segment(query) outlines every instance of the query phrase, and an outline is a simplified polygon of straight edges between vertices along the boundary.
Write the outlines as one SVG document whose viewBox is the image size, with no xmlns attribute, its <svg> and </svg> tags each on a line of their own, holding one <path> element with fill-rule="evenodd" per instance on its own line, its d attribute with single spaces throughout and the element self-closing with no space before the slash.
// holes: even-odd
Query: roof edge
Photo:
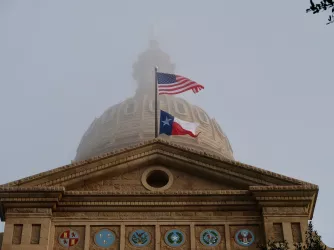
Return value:
<svg viewBox="0 0 334 250">
<path fill-rule="evenodd" d="M 177 144 L 166 140 L 161 138 L 155 138 L 131 146 L 120 149 L 115 150 L 111 152 L 90 158 L 86 160 L 76 162 L 46 171 L 27 177 L 0 185 L 0 187 L 11 187 L 18 186 L 27 182 L 39 179 L 57 173 L 78 167 L 87 164 L 92 163 L 114 156 L 119 155 L 127 151 L 142 148 L 151 145 L 156 144 L 160 144 L 167 145 L 174 148 L 181 150 L 187 151 L 201 156 L 206 158 L 210 158 L 225 163 L 237 166 L 247 170 L 255 171 L 261 174 L 276 178 L 278 178 L 294 183 L 298 183 L 298 185 L 306 185 L 317 186 L 317 185 L 273 172 L 260 168 L 222 157 L 202 151 Z"/>
</svg>

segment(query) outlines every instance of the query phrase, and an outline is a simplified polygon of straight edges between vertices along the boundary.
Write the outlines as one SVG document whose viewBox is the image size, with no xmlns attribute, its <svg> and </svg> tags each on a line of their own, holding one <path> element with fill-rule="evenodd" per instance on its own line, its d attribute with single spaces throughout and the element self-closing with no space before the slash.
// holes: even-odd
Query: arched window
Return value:
<svg viewBox="0 0 334 250">
<path fill-rule="evenodd" d="M 149 111 L 153 113 L 154 111 L 155 113 L 155 100 L 148 100 L 149 105 L 148 106 Z M 158 105 L 160 106 L 157 106 L 161 109 L 163 109 L 165 105 L 164 101 L 162 100 L 158 100 Z M 160 112 L 159 108 L 158 110 L 158 114 Z M 165 111 L 167 111 L 166 109 Z"/>
<path fill-rule="evenodd" d="M 134 100 L 130 100 L 132 101 L 129 101 L 126 103 L 124 111 L 125 115 L 131 115 L 135 113 L 137 109 L 137 102 Z"/>
<path fill-rule="evenodd" d="M 201 109 L 197 107 L 196 106 L 196 111 L 199 119 L 202 123 L 209 124 L 209 118 L 207 114 Z"/>
<path fill-rule="evenodd" d="M 173 104 L 174 104 L 174 106 L 176 113 L 182 115 L 186 115 L 186 107 L 184 103 L 178 100 L 175 100 Z"/>
</svg>

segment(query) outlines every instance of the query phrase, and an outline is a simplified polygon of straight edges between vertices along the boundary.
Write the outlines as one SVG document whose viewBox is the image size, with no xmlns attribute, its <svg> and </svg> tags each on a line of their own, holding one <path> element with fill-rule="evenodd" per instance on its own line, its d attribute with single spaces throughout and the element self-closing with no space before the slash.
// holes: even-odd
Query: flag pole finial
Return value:
<svg viewBox="0 0 334 250">
<path fill-rule="evenodd" d="M 159 137 L 158 136 L 158 81 L 157 76 L 158 68 L 159 67 L 155 66 L 155 79 L 154 83 L 155 91 L 155 138 Z"/>
</svg>

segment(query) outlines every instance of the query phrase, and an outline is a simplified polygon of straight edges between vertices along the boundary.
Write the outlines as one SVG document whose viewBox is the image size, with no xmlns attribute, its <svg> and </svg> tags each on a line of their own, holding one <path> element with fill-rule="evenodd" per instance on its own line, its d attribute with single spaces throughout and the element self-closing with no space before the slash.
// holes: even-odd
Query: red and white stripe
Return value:
<svg viewBox="0 0 334 250">
<path fill-rule="evenodd" d="M 197 93 L 205 87 L 185 77 L 176 75 L 176 81 L 175 83 L 167 84 L 158 84 L 158 92 L 160 96 L 162 94 L 173 95 L 185 92 L 186 91 L 191 90 L 195 93 Z"/>
<path fill-rule="evenodd" d="M 196 135 L 196 130 L 200 124 L 186 121 L 180 119 L 176 117 L 174 117 L 174 120 L 172 126 L 172 135 L 184 135 L 188 134 L 189 135 L 192 137 L 196 137 L 198 136 L 200 132 L 197 134 Z"/>
</svg>

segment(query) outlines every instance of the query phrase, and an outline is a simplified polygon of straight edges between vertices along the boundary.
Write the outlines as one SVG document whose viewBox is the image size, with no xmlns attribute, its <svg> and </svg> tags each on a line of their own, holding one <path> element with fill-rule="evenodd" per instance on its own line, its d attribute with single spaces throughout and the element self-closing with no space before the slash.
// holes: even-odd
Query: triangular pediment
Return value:
<svg viewBox="0 0 334 250">
<path fill-rule="evenodd" d="M 319 186 L 234 161 L 197 151 L 167 142 L 161 139 L 155 139 L 133 147 L 110 153 L 58 168 L 0 186 L 0 196 L 5 200 L 1 205 L 4 209 L 15 206 L 16 199 L 24 199 L 28 201 L 25 206 L 36 207 L 41 200 L 44 207 L 51 207 L 56 211 L 111 209 L 131 209 L 138 208 L 158 211 L 166 208 L 181 207 L 189 209 L 197 209 L 236 210 L 251 210 L 259 212 L 260 207 L 294 206 L 301 207 L 304 214 L 311 218 L 313 213 Z M 169 173 L 167 183 L 155 185 L 158 178 L 153 178 L 153 184 L 148 181 L 149 172 L 153 169 Z M 4 218 L 4 210 L 0 210 L 0 217 Z"/>
<path fill-rule="evenodd" d="M 224 188 L 237 189 L 248 189 L 249 186 L 275 186 L 279 185 L 283 186 L 296 185 L 314 185 L 309 183 L 294 179 L 268 171 L 234 161 L 190 149 L 176 145 L 161 139 L 156 139 L 128 148 L 89 159 L 85 161 L 77 162 L 26 178 L 3 185 L 2 186 L 40 187 L 63 186 L 68 190 L 80 187 L 85 183 L 92 183 L 115 178 L 121 178 L 127 176 L 127 174 L 139 172 L 150 166 L 157 165 L 161 165 L 177 173 L 183 173 L 185 181 L 193 176 L 191 188 L 196 189 L 195 182 L 210 182 L 213 188 L 219 182 L 223 190 Z"/>
<path fill-rule="evenodd" d="M 132 192 L 144 192 L 150 190 L 164 190 L 173 191 L 186 190 L 190 191 L 207 190 L 233 190 L 239 188 L 235 186 L 225 184 L 209 177 L 204 177 L 199 174 L 186 172 L 178 169 L 175 169 L 171 166 L 157 165 L 152 165 L 139 167 L 129 172 L 126 172 L 122 174 L 102 176 L 98 178 L 92 178 L 78 183 L 70 188 L 70 190 L 77 191 L 98 191 L 121 192 L 123 191 L 127 193 Z M 169 185 L 169 187 L 165 189 L 162 188 L 167 185 Z"/>
</svg>

